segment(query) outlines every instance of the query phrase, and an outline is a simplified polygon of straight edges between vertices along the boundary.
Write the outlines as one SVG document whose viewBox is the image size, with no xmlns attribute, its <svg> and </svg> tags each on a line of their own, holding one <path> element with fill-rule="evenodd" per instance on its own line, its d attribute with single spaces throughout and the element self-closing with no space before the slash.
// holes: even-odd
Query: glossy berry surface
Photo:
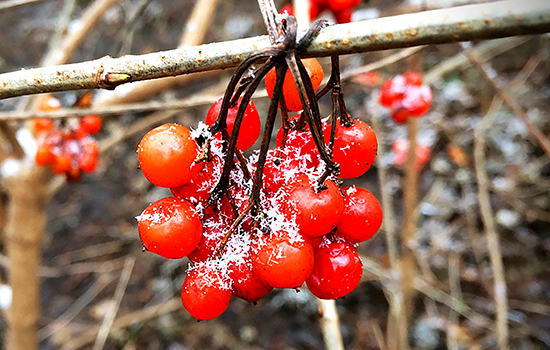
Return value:
<svg viewBox="0 0 550 350">
<path fill-rule="evenodd" d="M 365 241 L 373 237 L 379 229 L 382 223 L 383 215 L 381 205 L 375 196 L 369 191 L 363 188 L 353 186 L 341 189 L 344 194 L 344 208 L 337 226 L 337 234 L 347 240 L 348 242 L 357 243 Z"/>
<path fill-rule="evenodd" d="M 161 187 L 174 187 L 181 186 L 190 182 L 190 180 L 196 176 L 202 167 L 202 163 L 195 163 L 199 150 L 195 141 L 191 136 L 190 131 L 182 125 L 171 123 L 167 123 L 151 130 L 143 137 L 137 149 L 140 167 L 146 178 L 152 183 Z"/>
<path fill-rule="evenodd" d="M 354 247 L 350 244 L 343 241 L 335 241 L 337 242 L 324 243 L 315 249 L 315 263 L 313 271 L 307 281 L 307 285 L 312 294 L 322 299 L 337 299 L 345 296 L 355 289 L 359 283 L 362 275 L 362 263 Z"/>
<path fill-rule="evenodd" d="M 303 234 L 309 237 L 318 237 L 329 233 L 337 224 L 343 209 L 343 199 L 337 186 L 332 181 L 328 180 L 324 183 L 327 189 L 322 189 L 317 193 L 312 185 L 308 183 L 296 187 L 289 195 L 287 205 L 287 214 L 294 218 L 297 226 Z"/>
<path fill-rule="evenodd" d="M 250 302 L 256 302 L 269 293 L 273 289 L 260 280 L 253 271 L 252 263 L 250 259 L 246 259 L 241 262 L 231 262 L 229 265 L 229 270 L 228 274 L 233 283 L 233 292 L 235 296 Z"/>
<path fill-rule="evenodd" d="M 287 70 L 283 84 L 283 94 L 285 101 L 285 103 L 289 111 L 298 111 L 302 110 L 302 104 L 294 81 L 292 75 L 289 70 Z M 302 61 L 307 71 L 314 89 L 315 90 L 319 87 L 323 79 L 324 75 L 322 68 L 317 59 L 313 58 L 303 59 Z M 265 84 L 268 95 L 272 97 L 275 84 L 276 75 L 275 68 L 271 69 L 265 77 Z"/>
<path fill-rule="evenodd" d="M 175 197 L 168 197 L 159 200 L 153 203 L 146 208 L 138 218 L 138 230 L 142 243 L 147 250 L 167 258 L 183 258 L 193 251 L 198 245 L 202 236 L 202 225 L 193 205 L 182 199 Z"/>
<path fill-rule="evenodd" d="M 102 126 L 102 122 L 101 118 L 97 115 L 85 115 L 80 121 L 80 127 L 89 134 L 93 134 L 92 135 L 97 133 L 101 130 Z"/>
<path fill-rule="evenodd" d="M 371 166 L 376 156 L 378 145 L 376 134 L 369 125 L 362 121 L 355 119 L 351 126 L 342 125 L 339 121 L 336 127 L 333 154 L 333 160 L 340 165 L 340 177 L 345 179 L 358 177 L 365 173 Z M 326 127 L 324 131 L 325 143 L 329 144 L 330 138 L 330 127 Z"/>
<path fill-rule="evenodd" d="M 47 145 L 40 145 L 37 149 L 36 155 L 35 156 L 35 160 L 36 164 L 43 166 L 51 164 L 54 160 L 55 156 Z"/>
<path fill-rule="evenodd" d="M 246 108 L 240 128 L 239 135 L 237 141 L 237 147 L 243 151 L 251 147 L 256 141 L 260 133 L 261 123 L 258 112 L 252 100 L 250 100 Z M 213 104 L 207 113 L 206 120 L 206 124 L 210 126 L 214 124 L 218 117 L 222 106 L 223 98 L 220 98 L 217 102 Z M 242 98 L 239 98 L 238 103 L 234 106 L 229 108 L 226 121 L 228 134 L 232 135 L 235 121 Z"/>
<path fill-rule="evenodd" d="M 190 182 L 182 186 L 171 188 L 171 192 L 176 196 L 180 197 L 194 203 L 201 203 L 205 204 L 209 197 L 211 189 L 215 186 L 222 171 L 223 162 L 219 156 L 213 156 L 212 159 L 202 162 L 202 167 L 198 174 L 190 180 Z"/>
<path fill-rule="evenodd" d="M 251 248 L 252 254 L 251 259 L 252 261 L 253 271 L 258 278 L 271 287 L 280 288 L 293 288 L 301 286 L 312 272 L 314 261 L 314 256 L 313 249 L 310 242 L 298 233 L 294 233 L 290 234 L 285 231 L 277 231 L 260 238 L 260 242 L 256 242 Z"/>
<path fill-rule="evenodd" d="M 184 307 L 192 316 L 198 320 L 210 320 L 215 318 L 222 314 L 230 304 L 232 293 L 227 280 L 221 272 L 210 266 L 206 265 L 199 265 L 189 270 L 184 282 L 181 295 L 182 303 Z"/>
</svg>

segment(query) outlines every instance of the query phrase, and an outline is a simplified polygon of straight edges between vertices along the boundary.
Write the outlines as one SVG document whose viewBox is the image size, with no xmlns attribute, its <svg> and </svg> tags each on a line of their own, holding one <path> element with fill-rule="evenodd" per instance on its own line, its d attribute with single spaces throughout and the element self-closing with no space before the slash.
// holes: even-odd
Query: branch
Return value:
<svg viewBox="0 0 550 350">
<path fill-rule="evenodd" d="M 6 9 L 13 8 L 21 6 L 38 2 L 42 1 L 44 0 L 9 0 L 7 1 L 3 1 L 3 2 L 0 6 L 0 11 Z"/>
<path fill-rule="evenodd" d="M 508 330 L 507 317 L 508 313 L 507 292 L 503 262 L 499 239 L 490 202 L 489 187 L 489 181 L 485 166 L 485 135 L 496 113 L 498 104 L 496 98 L 489 110 L 475 130 L 474 133 L 474 150 L 475 172 L 478 185 L 478 193 L 479 207 L 487 239 L 488 248 L 491 267 L 493 271 L 493 281 L 496 316 L 496 332 L 499 349 L 508 350 Z"/>
<path fill-rule="evenodd" d="M 494 73 L 490 67 L 483 64 L 477 56 L 472 52 L 471 48 L 466 48 L 465 52 L 470 61 L 472 62 L 481 73 L 484 78 L 491 86 L 502 100 L 514 114 L 518 118 L 524 123 L 530 133 L 540 145 L 550 159 L 550 142 L 539 129 L 534 126 L 529 120 L 526 113 L 516 100 L 508 93 L 500 82 L 494 77 Z"/>
<path fill-rule="evenodd" d="M 304 57 L 323 56 L 407 47 L 428 44 L 437 44 L 477 39 L 486 39 L 516 35 L 544 33 L 550 31 L 550 2 L 533 0 L 506 0 L 487 4 L 471 5 L 446 9 L 429 11 L 331 26 L 323 29 L 304 53 Z M 115 59 L 108 57 L 82 63 L 17 71 L 0 75 L 0 98 L 47 92 L 97 88 L 112 89 L 119 85 L 130 82 L 231 67 L 238 64 L 254 53 L 271 46 L 269 37 L 263 36 L 251 38 L 134 56 L 130 55 Z"/>
</svg>

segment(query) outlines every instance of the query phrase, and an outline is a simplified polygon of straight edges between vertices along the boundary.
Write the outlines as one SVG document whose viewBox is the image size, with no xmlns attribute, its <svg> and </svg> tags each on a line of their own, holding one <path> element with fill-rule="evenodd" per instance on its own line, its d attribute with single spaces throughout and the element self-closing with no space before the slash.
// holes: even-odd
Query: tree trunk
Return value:
<svg viewBox="0 0 550 350">
<path fill-rule="evenodd" d="M 47 189 L 47 176 L 44 172 L 33 165 L 26 164 L 24 160 L 20 162 L 21 168 L 16 175 L 5 179 L 5 186 L 9 195 L 9 202 L 7 210 L 6 235 L 5 240 L 8 258 L 10 263 L 9 278 L 13 296 L 7 319 L 8 325 L 7 349 L 14 350 L 33 350 L 38 348 L 37 331 L 37 322 L 40 316 L 39 297 L 39 283 L 38 270 L 40 263 L 41 242 L 46 222 L 46 207 L 49 197 Z"/>
</svg>

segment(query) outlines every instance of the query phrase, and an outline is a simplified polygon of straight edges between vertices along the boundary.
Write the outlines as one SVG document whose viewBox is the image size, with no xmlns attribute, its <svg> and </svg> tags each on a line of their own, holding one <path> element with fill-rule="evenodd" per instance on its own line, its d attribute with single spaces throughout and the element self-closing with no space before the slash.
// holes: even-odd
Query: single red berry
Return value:
<svg viewBox="0 0 550 350">
<path fill-rule="evenodd" d="M 102 118 L 97 115 L 85 115 L 80 121 L 80 127 L 85 131 L 92 135 L 97 133 L 101 130 L 102 124 Z"/>
<path fill-rule="evenodd" d="M 203 262 L 214 256 L 220 247 L 223 237 L 230 231 L 230 225 L 227 223 L 225 218 L 218 213 L 214 213 L 204 220 L 202 225 L 203 229 L 203 233 L 198 245 L 188 256 L 189 260 L 193 262 Z"/>
<path fill-rule="evenodd" d="M 260 133 L 261 123 L 258 112 L 252 100 L 250 100 L 246 108 L 242 121 L 237 142 L 237 147 L 243 151 L 251 147 L 256 141 Z M 227 127 L 227 131 L 229 135 L 232 135 L 234 125 L 242 99 L 243 98 L 239 98 L 238 103 L 234 106 L 229 108 L 226 119 Z M 206 124 L 210 126 L 214 124 L 218 117 L 222 106 L 223 98 L 220 98 L 217 102 L 213 104 L 207 113 L 206 120 Z"/>
<path fill-rule="evenodd" d="M 297 111 L 302 110 L 302 106 L 298 91 L 291 74 L 289 70 L 287 70 L 283 84 L 283 93 L 286 105 L 289 111 Z M 314 90 L 318 88 L 323 80 L 324 74 L 321 66 L 317 59 L 313 58 L 303 59 L 302 61 L 307 71 Z M 272 97 L 275 84 L 276 76 L 275 67 L 269 71 L 265 77 L 265 84 L 267 92 L 270 98 Z"/>
<path fill-rule="evenodd" d="M 301 130 L 287 130 L 287 137 L 285 143 L 285 149 L 297 152 L 297 156 L 304 157 L 308 157 L 307 162 L 309 167 L 316 167 L 319 163 L 319 154 L 311 133 L 307 125 Z M 282 149 L 283 142 L 284 130 L 281 126 L 276 136 L 276 146 Z M 299 116 L 297 116 L 290 119 L 298 120 Z"/>
<path fill-rule="evenodd" d="M 150 182 L 161 187 L 174 187 L 181 186 L 190 182 L 190 180 L 196 176 L 202 167 L 202 163 L 195 163 L 199 150 L 195 141 L 191 136 L 190 131 L 182 125 L 171 123 L 167 123 L 151 130 L 143 137 L 137 149 L 140 166 L 143 173 Z"/>
<path fill-rule="evenodd" d="M 361 0 L 330 0 L 329 2 L 329 6 L 331 10 L 336 12 L 337 11 L 350 10 L 361 2 Z"/>
<path fill-rule="evenodd" d="M 304 173 L 306 166 L 306 160 L 302 161 L 291 156 L 285 153 L 278 154 L 278 150 L 274 149 L 275 150 L 269 150 L 263 170 L 263 189 L 269 193 L 274 193 L 284 187 L 288 187 L 289 184 L 294 181 L 296 177 Z"/>
<path fill-rule="evenodd" d="M 375 196 L 369 191 L 363 188 L 352 186 L 343 189 L 344 197 L 344 209 L 337 226 L 337 234 L 350 242 L 355 243 L 366 241 L 376 234 L 382 223 L 383 213 L 379 202 Z"/>
<path fill-rule="evenodd" d="M 407 84 L 415 86 L 421 86 L 422 84 L 422 77 L 420 73 L 412 71 L 413 72 L 408 72 L 403 74 L 403 76 Z"/>
<path fill-rule="evenodd" d="M 189 269 L 185 279 L 182 290 L 181 298 L 183 306 L 192 316 L 198 320 L 208 320 L 216 318 L 228 308 L 232 295 L 229 279 L 219 271 L 205 264 L 200 264 Z"/>
<path fill-rule="evenodd" d="M 355 289 L 359 284 L 362 274 L 362 263 L 355 249 L 351 244 L 341 241 L 337 241 L 326 244 L 321 244 L 315 251 L 315 263 L 313 271 L 307 281 L 307 285 L 312 294 L 322 299 L 337 299 L 345 296 Z"/>
<path fill-rule="evenodd" d="M 155 202 L 148 206 L 138 218 L 138 230 L 142 243 L 147 250 L 167 258 L 183 258 L 192 252 L 198 245 L 202 236 L 202 225 L 193 205 L 185 200 L 175 197 L 166 197 Z"/>
<path fill-rule="evenodd" d="M 407 83 L 405 79 L 402 75 L 396 75 L 393 79 L 385 81 L 382 86 L 379 97 L 379 101 L 382 106 L 390 108 L 395 102 L 401 100 L 405 95 L 407 88 Z"/>
<path fill-rule="evenodd" d="M 296 232 L 290 233 L 280 230 L 260 238 L 251 246 L 251 257 L 254 274 L 262 281 L 268 285 L 275 288 L 292 288 L 299 287 L 309 276 L 313 268 L 314 260 L 314 255 L 311 243 L 300 234 Z"/>
<path fill-rule="evenodd" d="M 35 131 L 35 132 L 39 133 L 40 132 L 46 132 L 52 130 L 54 126 L 54 122 L 52 119 L 46 118 L 36 118 L 34 119 L 33 120 L 33 127 Z"/>
<path fill-rule="evenodd" d="M 353 10 L 350 8 L 339 10 L 334 12 L 333 11 L 336 22 L 340 24 L 352 22 L 352 16 Z"/>
<path fill-rule="evenodd" d="M 98 158 L 97 154 L 85 153 L 84 153 L 80 156 L 79 161 L 79 165 L 81 170 L 86 173 L 90 173 L 94 171 L 97 167 L 98 163 Z"/>
<path fill-rule="evenodd" d="M 53 160 L 52 167 L 52 171 L 56 174 L 63 174 L 67 172 L 71 169 L 71 159 L 69 155 L 65 154 L 56 154 Z"/>
<path fill-rule="evenodd" d="M 284 6 L 283 6 L 279 12 L 280 14 L 290 16 L 294 16 L 294 8 L 292 5 L 288 4 Z"/>
<path fill-rule="evenodd" d="M 254 274 L 250 257 L 247 256 L 243 261 L 238 261 L 230 262 L 228 268 L 228 274 L 233 283 L 233 289 L 234 295 L 249 302 L 256 302 L 269 293 L 273 289 L 263 282 Z"/>
<path fill-rule="evenodd" d="M 206 204 L 212 189 L 217 183 L 222 171 L 223 166 L 223 162 L 219 156 L 213 156 L 211 160 L 203 162 L 203 165 L 201 171 L 185 185 L 171 188 L 171 192 L 176 196 L 183 198 L 193 203 L 199 203 Z"/>
<path fill-rule="evenodd" d="M 44 166 L 51 164 L 54 160 L 55 156 L 47 145 L 42 145 L 38 146 L 37 151 L 35 157 L 35 162 L 37 165 Z"/>
<path fill-rule="evenodd" d="M 340 177 L 345 179 L 358 177 L 366 172 L 371 166 L 377 154 L 377 138 L 375 133 L 368 124 L 355 118 L 352 125 L 348 127 L 341 124 L 339 119 L 335 132 L 335 137 L 333 153 L 333 160 L 340 165 Z M 325 142 L 328 144 L 330 140 L 330 126 L 324 129 Z"/>
<path fill-rule="evenodd" d="M 391 114 L 392 118 L 395 122 L 399 124 L 403 124 L 406 123 L 410 115 L 410 111 L 408 109 L 401 107 L 401 102 L 396 103 L 398 104 L 394 104 L 395 107 L 391 109 Z"/>
<path fill-rule="evenodd" d="M 420 86 L 410 86 L 405 97 L 401 103 L 403 107 L 409 111 L 410 115 L 416 117 L 420 117 L 424 115 L 428 111 L 432 101 L 433 95 L 430 87 L 426 85 Z"/>
<path fill-rule="evenodd" d="M 289 195 L 286 206 L 286 213 L 291 218 L 295 218 L 296 224 L 303 234 L 309 237 L 318 237 L 328 233 L 336 226 L 340 218 L 343 208 L 343 199 L 338 188 L 334 182 L 328 180 L 324 183 L 327 188 L 319 190 L 318 194 L 310 183 L 306 186 L 298 186 L 292 190 Z"/>
</svg>

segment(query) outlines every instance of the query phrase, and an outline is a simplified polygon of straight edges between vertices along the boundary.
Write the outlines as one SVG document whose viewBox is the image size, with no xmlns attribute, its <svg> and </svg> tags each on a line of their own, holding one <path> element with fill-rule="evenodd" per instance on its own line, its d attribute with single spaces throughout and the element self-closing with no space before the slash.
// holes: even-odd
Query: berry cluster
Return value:
<svg viewBox="0 0 550 350">
<path fill-rule="evenodd" d="M 309 0 L 310 16 L 311 21 L 316 18 L 325 11 L 331 11 L 337 23 L 346 23 L 351 22 L 351 18 L 353 10 L 362 0 Z M 292 5 L 286 5 L 281 9 L 280 13 L 289 15 L 294 16 L 294 9 Z"/>
<path fill-rule="evenodd" d="M 167 258 L 188 258 L 190 262 L 181 295 L 183 305 L 191 315 L 200 320 L 213 319 L 225 311 L 233 296 L 255 303 L 274 288 L 298 288 L 305 282 L 311 292 L 319 298 L 334 299 L 347 295 L 358 285 L 362 274 L 362 263 L 357 253 L 355 245 L 374 236 L 382 223 L 382 212 L 379 202 L 368 190 L 357 187 L 341 187 L 341 179 L 359 177 L 369 169 L 377 153 L 377 136 L 367 124 L 350 116 L 345 106 L 340 84 L 338 56 L 333 56 L 331 76 L 326 86 L 317 91 L 323 78 L 322 68 L 315 59 L 286 62 L 285 57 L 296 54 L 292 49 L 271 48 L 244 61 L 237 69 L 229 84 L 224 97 L 216 102 L 207 113 L 206 120 L 193 131 L 174 123 L 164 124 L 148 132 L 140 142 L 137 151 L 141 169 L 146 178 L 155 185 L 170 188 L 173 196 L 161 199 L 151 204 L 137 217 L 139 233 L 144 249 Z M 260 117 L 250 98 L 264 76 L 267 91 L 271 99 L 267 114 L 260 149 L 246 155 L 242 153 L 255 143 L 260 133 Z M 317 99 L 332 90 L 332 112 L 329 118 L 321 119 Z M 277 133 L 275 149 L 269 149 L 275 119 L 280 109 L 282 127 Z M 267 62 L 243 77 L 245 72 L 256 62 L 267 57 Z M 287 28 L 295 38 L 295 20 L 289 16 Z M 305 36 L 313 38 L 318 26 Z M 289 111 L 300 112 L 289 116 Z"/>
<path fill-rule="evenodd" d="M 98 161 L 99 150 L 94 138 L 91 136 L 101 131 L 102 121 L 98 115 L 86 115 L 79 120 L 78 126 L 70 129 L 60 130 L 52 119 L 46 118 L 35 118 L 33 121 L 33 127 L 36 137 L 38 145 L 35 157 L 35 163 L 41 166 L 52 165 L 52 171 L 57 174 L 65 174 L 68 181 L 78 181 L 83 172 L 88 173 L 92 172 L 96 169 Z M 61 107 L 60 101 L 51 95 L 40 100 L 37 107 L 42 111 L 50 111 L 60 109 Z"/>
<path fill-rule="evenodd" d="M 384 82 L 381 89 L 379 99 L 380 104 L 385 107 L 390 108 L 392 117 L 395 122 L 401 124 L 406 122 L 409 117 L 421 117 L 427 112 L 431 104 L 432 98 L 432 92 L 429 86 L 422 84 L 422 76 L 415 72 L 409 72 L 401 75 L 397 75 L 392 79 Z"/>
</svg>

